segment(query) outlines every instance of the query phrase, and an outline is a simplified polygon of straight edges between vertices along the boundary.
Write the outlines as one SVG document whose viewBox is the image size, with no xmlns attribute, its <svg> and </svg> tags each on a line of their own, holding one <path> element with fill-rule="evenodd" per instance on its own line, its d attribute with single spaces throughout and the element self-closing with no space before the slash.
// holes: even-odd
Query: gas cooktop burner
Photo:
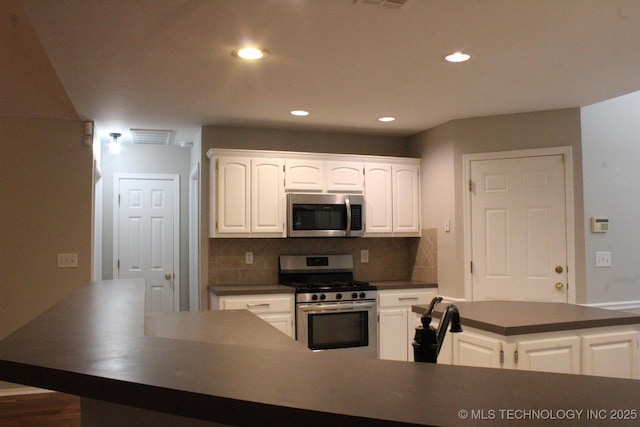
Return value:
<svg viewBox="0 0 640 427">
<path fill-rule="evenodd" d="M 346 281 L 316 282 L 286 282 L 282 284 L 293 287 L 299 292 L 335 291 L 347 291 L 352 290 L 354 291 L 372 289 L 371 285 L 366 282 L 351 280 Z"/>
</svg>

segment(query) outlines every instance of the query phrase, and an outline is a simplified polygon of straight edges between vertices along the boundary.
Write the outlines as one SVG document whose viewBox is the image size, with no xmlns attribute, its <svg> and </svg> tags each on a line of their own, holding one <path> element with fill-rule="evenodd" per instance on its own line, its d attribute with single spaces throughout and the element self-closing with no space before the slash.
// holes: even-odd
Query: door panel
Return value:
<svg viewBox="0 0 640 427">
<path fill-rule="evenodd" d="M 564 155 L 549 155 L 545 156 L 471 161 L 471 212 L 473 279 L 473 300 L 500 299 L 567 302 L 567 239 L 565 206 Z M 563 266 L 561 274 L 555 271 L 555 266 Z"/>
<path fill-rule="evenodd" d="M 177 214 L 175 210 L 178 202 L 176 192 L 177 184 L 174 179 L 145 179 L 116 177 L 119 203 L 116 207 L 117 232 L 115 238 L 117 261 L 115 278 L 144 278 L 146 283 L 145 305 L 147 311 L 174 311 L 177 307 L 178 296 L 175 281 L 176 266 L 174 266 L 177 237 L 176 234 Z"/>
</svg>

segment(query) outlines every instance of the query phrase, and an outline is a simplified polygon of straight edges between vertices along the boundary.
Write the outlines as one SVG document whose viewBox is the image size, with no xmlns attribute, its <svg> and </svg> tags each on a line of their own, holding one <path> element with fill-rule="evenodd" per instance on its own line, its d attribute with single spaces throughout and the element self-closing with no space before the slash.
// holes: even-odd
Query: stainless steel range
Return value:
<svg viewBox="0 0 640 427">
<path fill-rule="evenodd" d="M 353 280 L 353 259 L 351 255 L 292 255 L 280 257 L 279 283 L 296 288 L 296 330 L 297 340 L 302 342 L 314 351 L 327 350 L 344 352 L 364 357 L 377 358 L 377 336 L 376 289 L 367 282 Z"/>
</svg>

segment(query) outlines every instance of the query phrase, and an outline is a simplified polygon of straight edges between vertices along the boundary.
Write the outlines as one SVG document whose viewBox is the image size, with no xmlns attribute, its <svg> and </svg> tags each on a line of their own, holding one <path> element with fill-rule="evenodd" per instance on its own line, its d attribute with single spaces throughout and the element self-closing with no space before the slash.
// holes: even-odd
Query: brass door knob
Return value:
<svg viewBox="0 0 640 427">
<path fill-rule="evenodd" d="M 173 276 L 171 273 L 166 273 L 164 277 L 165 277 L 166 280 L 171 280 Z"/>
<path fill-rule="evenodd" d="M 559 282 L 555 284 L 555 288 L 560 291 L 561 290 L 563 289 L 564 285 L 563 283 Z"/>
<path fill-rule="evenodd" d="M 561 274 L 564 270 L 562 266 L 559 265 L 555 267 L 555 272 L 559 274 Z"/>
</svg>

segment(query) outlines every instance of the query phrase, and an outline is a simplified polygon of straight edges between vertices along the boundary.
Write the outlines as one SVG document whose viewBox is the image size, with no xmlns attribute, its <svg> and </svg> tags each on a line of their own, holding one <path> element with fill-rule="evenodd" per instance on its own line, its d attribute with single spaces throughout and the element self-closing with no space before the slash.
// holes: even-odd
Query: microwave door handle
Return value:
<svg viewBox="0 0 640 427">
<path fill-rule="evenodd" d="M 346 210 L 347 218 L 346 231 L 345 229 L 346 236 L 349 236 L 351 232 L 351 207 L 349 198 L 346 198 L 345 201 Z"/>
</svg>

